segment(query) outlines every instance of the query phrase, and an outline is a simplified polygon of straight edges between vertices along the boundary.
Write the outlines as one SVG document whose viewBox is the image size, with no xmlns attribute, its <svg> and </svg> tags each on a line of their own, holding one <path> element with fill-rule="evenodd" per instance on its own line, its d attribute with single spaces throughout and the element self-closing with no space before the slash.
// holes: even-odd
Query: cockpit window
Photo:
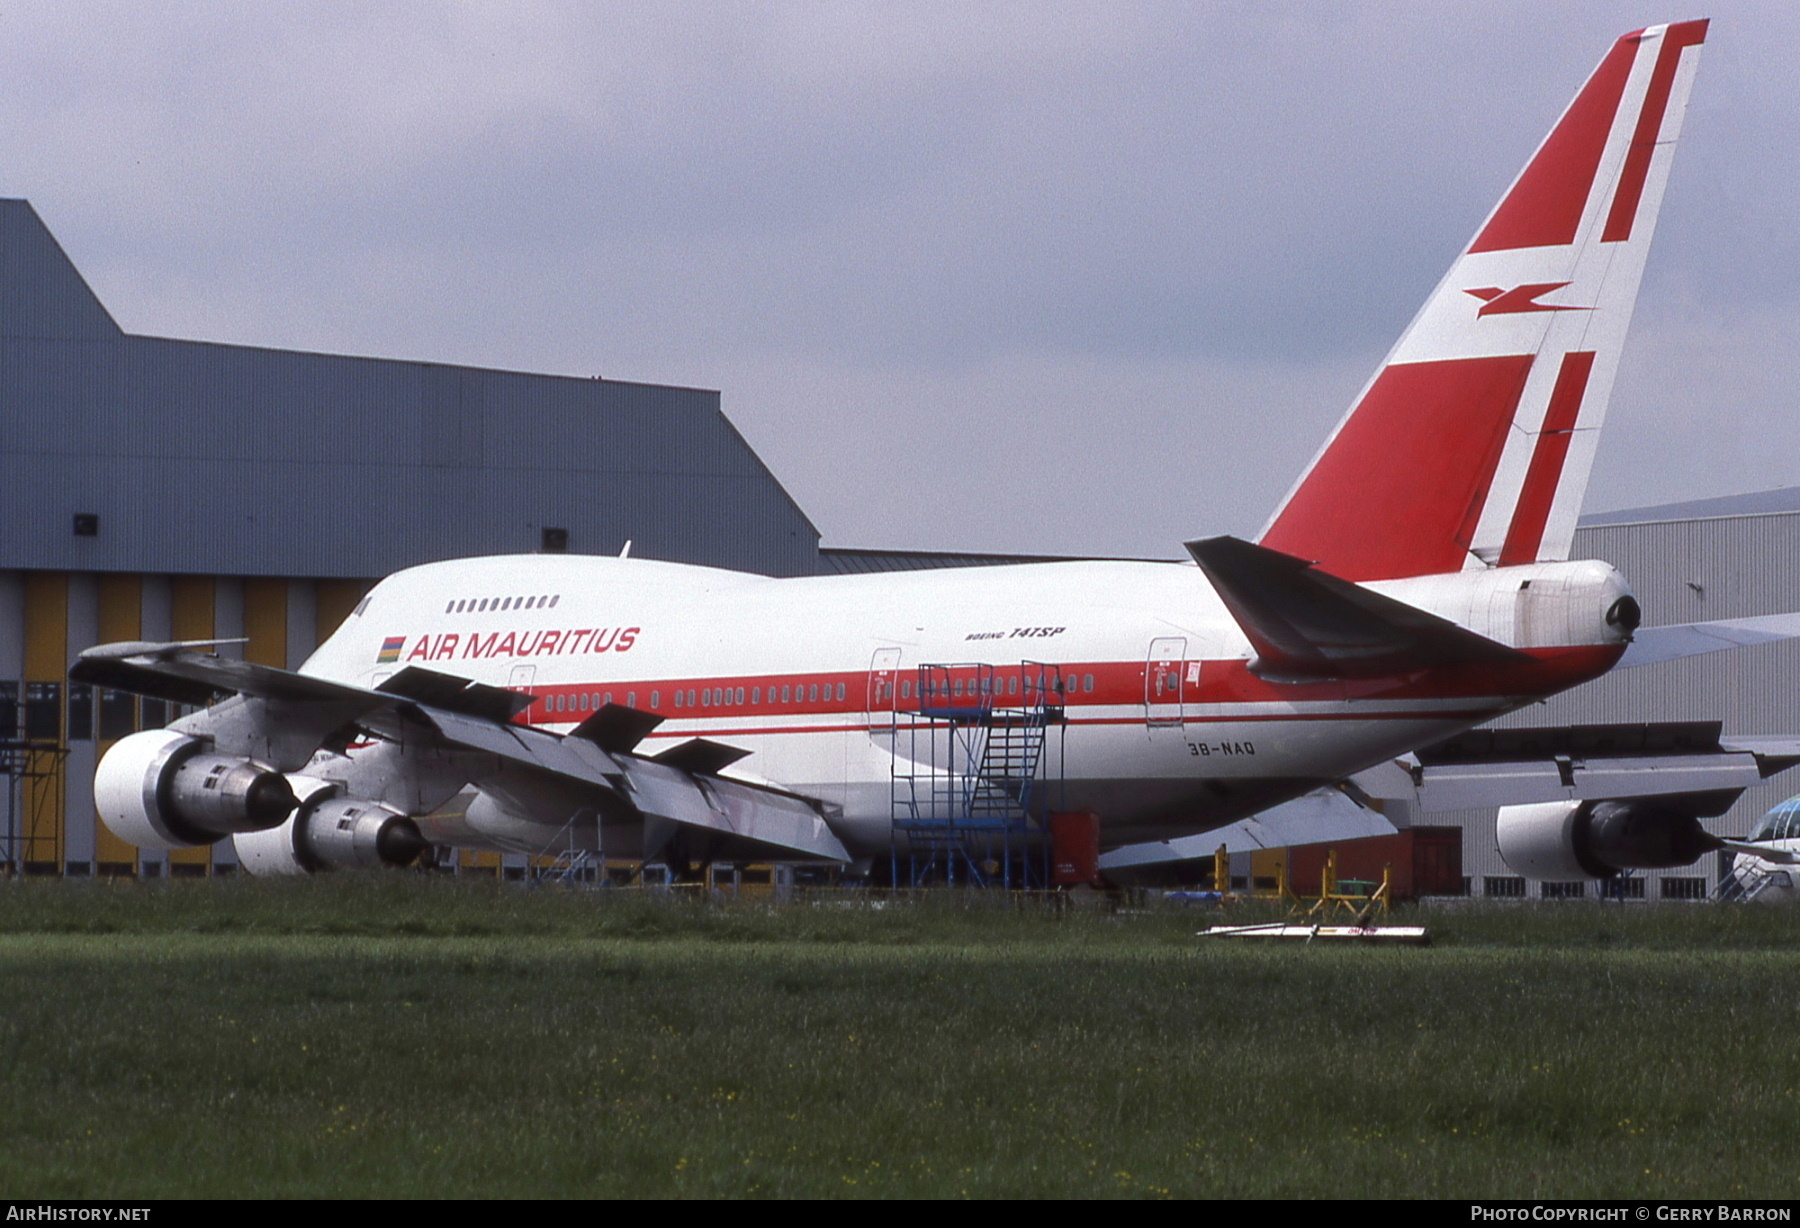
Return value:
<svg viewBox="0 0 1800 1228">
<path fill-rule="evenodd" d="M 1767 812 L 1750 839 L 1756 841 L 1800 838 L 1800 795 L 1780 803 Z"/>
</svg>

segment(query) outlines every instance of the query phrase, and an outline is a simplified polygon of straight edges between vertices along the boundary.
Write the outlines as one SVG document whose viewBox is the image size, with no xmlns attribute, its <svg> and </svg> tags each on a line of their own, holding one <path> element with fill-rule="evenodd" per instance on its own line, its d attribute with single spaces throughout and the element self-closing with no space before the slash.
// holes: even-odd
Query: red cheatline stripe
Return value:
<svg viewBox="0 0 1800 1228">
<path fill-rule="evenodd" d="M 533 704 L 516 719 L 534 725 L 573 726 L 592 714 L 594 704 L 609 695 L 622 704 L 634 697 L 643 709 L 654 691 L 660 699 L 653 711 L 671 722 L 654 736 L 693 737 L 700 722 L 714 722 L 709 731 L 730 732 L 748 721 L 780 723 L 741 728 L 742 733 L 831 732 L 868 728 L 866 687 L 852 685 L 867 679 L 862 675 L 835 673 L 819 675 L 786 674 L 779 677 L 792 687 L 797 679 L 831 685 L 833 698 L 782 704 L 769 697 L 752 703 L 749 695 L 770 690 L 746 677 L 565 684 L 532 688 Z M 1519 667 L 1448 667 L 1405 678 L 1295 684 L 1271 683 L 1253 674 L 1246 659 L 1189 661 L 1200 668 L 1202 681 L 1182 688 L 1186 707 L 1253 704 L 1346 703 L 1352 700 L 1420 701 L 1449 700 L 1478 705 L 1496 695 L 1548 694 L 1602 673 L 1623 649 L 1615 645 L 1529 650 L 1535 660 Z M 1076 689 L 1051 701 L 1064 706 L 1070 723 L 1142 723 L 1144 664 L 1137 662 L 1088 662 L 1061 666 L 1064 677 L 1080 680 Z M 733 701 L 672 707 L 673 691 L 723 690 L 729 684 Z M 1138 710 L 1128 717 L 1083 717 L 1080 711 L 1106 707 Z M 1292 714 L 1292 720 L 1351 720 L 1347 711 Z M 897 698 L 898 718 L 905 719 L 918 709 L 917 694 Z M 1023 696 L 995 697 L 995 711 L 1016 710 Z M 1268 717 L 1217 715 L 1204 719 L 1290 719 L 1286 712 Z M 734 702 L 737 689 L 750 681 L 744 704 Z M 845 699 L 835 699 L 836 682 L 846 682 Z M 585 694 L 591 698 L 588 710 L 571 701 Z M 877 711 L 876 725 L 894 718 Z M 1006 678 L 1005 669 L 994 669 L 996 679 Z M 800 717 L 829 723 L 797 723 Z M 1092 692 L 1085 686 L 1090 676 L 1096 680 Z"/>
<path fill-rule="evenodd" d="M 1640 34 L 1630 34 L 1615 43 L 1469 249 L 1470 253 L 1573 243 L 1637 51 Z"/>
<path fill-rule="evenodd" d="M 1603 242 L 1625 241 L 1630 237 L 1653 154 L 1660 133 L 1680 56 L 1685 48 L 1702 44 L 1709 24 L 1704 19 L 1670 25 L 1665 33 L 1602 237 Z"/>
<path fill-rule="evenodd" d="M 1485 719 L 1514 702 L 1510 697 L 1494 696 L 1488 704 L 1462 708 L 1371 712 L 1359 710 L 1324 713 L 1277 712 L 1244 714 L 1210 714 L 1189 712 L 1181 722 L 1186 725 L 1217 725 L 1301 722 L 1431 721 Z M 861 724 L 754 726 L 729 726 L 655 731 L 647 739 L 685 740 L 697 737 L 723 738 L 805 734 L 887 732 L 892 726 Z M 1119 717 L 1070 718 L 1066 723 L 1071 727 L 1145 727 L 1145 718 L 1141 714 Z"/>
<path fill-rule="evenodd" d="M 1595 355 L 1590 350 L 1566 353 L 1553 389 L 1543 428 L 1539 433 L 1516 509 L 1499 559 L 1502 565 L 1536 562 L 1548 516 L 1555 497 Z"/>
</svg>

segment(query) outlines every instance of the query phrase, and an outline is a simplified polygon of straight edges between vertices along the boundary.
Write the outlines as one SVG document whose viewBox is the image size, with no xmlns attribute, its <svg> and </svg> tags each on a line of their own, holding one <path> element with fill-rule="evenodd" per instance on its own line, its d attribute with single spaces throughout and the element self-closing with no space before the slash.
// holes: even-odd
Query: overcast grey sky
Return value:
<svg viewBox="0 0 1800 1228">
<path fill-rule="evenodd" d="M 1634 3 L 1247 4 L 743 4 L 7 4 L 0 8 L 0 194 L 29 198 L 126 330 L 160 335 L 706 386 L 833 545 L 1175 555 L 1184 536 L 1253 532 L 1614 37 L 1643 24 L 1709 14 Z M 1594 510 L 1800 483 L 1800 5 L 1718 4 L 1588 502 Z"/>
</svg>

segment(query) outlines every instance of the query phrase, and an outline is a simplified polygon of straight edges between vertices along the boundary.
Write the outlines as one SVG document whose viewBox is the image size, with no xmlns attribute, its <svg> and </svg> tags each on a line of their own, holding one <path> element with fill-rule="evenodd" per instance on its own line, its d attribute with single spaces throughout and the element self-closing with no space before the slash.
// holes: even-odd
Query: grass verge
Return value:
<svg viewBox="0 0 1800 1228">
<path fill-rule="evenodd" d="M 776 909 L 512 888 L 393 875 L 280 882 L 9 884 L 0 889 L 0 1186 L 5 1197 L 345 1196 L 1106 1196 L 1793 1197 L 1800 1182 L 1780 1140 L 1795 1132 L 1799 1073 L 1790 1036 L 1800 1005 L 1800 910 L 1681 907 L 1459 908 L 1424 914 L 1440 944 L 1425 951 L 1231 945 L 1192 937 L 1210 917 L 1150 910 L 1122 915 L 939 900 L 872 908 L 840 900 Z"/>
</svg>

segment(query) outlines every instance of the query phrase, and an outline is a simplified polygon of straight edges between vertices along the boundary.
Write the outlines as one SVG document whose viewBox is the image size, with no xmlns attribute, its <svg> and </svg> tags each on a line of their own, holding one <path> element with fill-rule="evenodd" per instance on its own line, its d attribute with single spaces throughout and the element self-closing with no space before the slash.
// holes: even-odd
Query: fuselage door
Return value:
<svg viewBox="0 0 1800 1228">
<path fill-rule="evenodd" d="M 899 667 L 902 651 L 899 647 L 877 648 L 872 657 L 867 682 L 867 701 L 866 708 L 871 735 L 891 733 L 895 726 Z"/>
<path fill-rule="evenodd" d="M 1183 675 L 1186 641 L 1184 637 L 1159 637 L 1152 640 L 1148 654 L 1145 675 L 1145 703 L 1147 727 L 1181 727 L 1183 720 Z"/>
</svg>

